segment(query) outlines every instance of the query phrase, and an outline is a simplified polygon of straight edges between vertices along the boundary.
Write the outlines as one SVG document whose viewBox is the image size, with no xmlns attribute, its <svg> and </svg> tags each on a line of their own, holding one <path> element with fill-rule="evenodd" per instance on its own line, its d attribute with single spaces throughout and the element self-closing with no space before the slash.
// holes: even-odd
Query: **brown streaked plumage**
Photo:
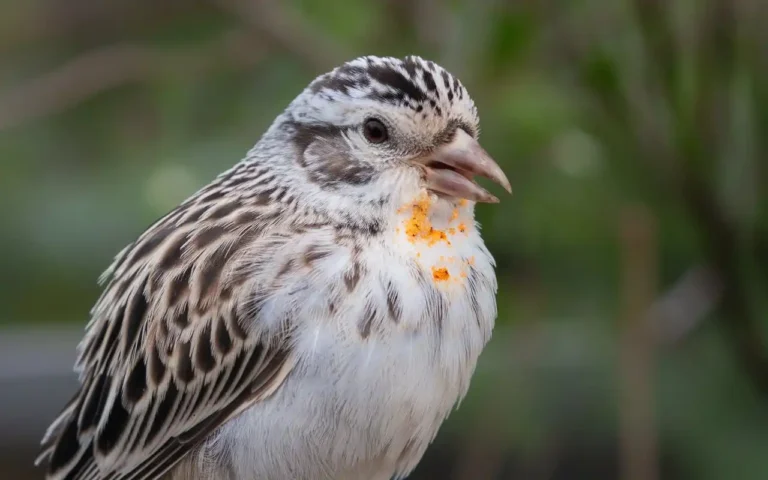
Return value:
<svg viewBox="0 0 768 480">
<path fill-rule="evenodd" d="M 497 201 L 471 179 L 483 175 L 509 188 L 505 175 L 479 146 L 476 110 L 463 86 L 442 68 L 414 56 L 401 60 L 364 56 L 318 78 L 288 107 L 245 158 L 146 230 L 136 241 L 124 249 L 104 275 L 105 289 L 92 311 L 77 365 L 81 387 L 45 435 L 40 461 L 47 463 L 47 479 L 171 479 L 389 479 L 412 471 L 447 413 L 466 391 L 478 355 L 489 338 L 495 314 L 493 261 L 473 224 L 474 201 Z M 421 223 L 441 235 L 439 242 L 404 233 L 417 204 Z"/>
<path fill-rule="evenodd" d="M 104 294 L 94 310 L 94 321 L 82 346 L 78 367 L 87 373 L 79 395 L 68 409 L 79 414 L 64 417 L 47 438 L 53 442 L 43 455 L 50 456 L 51 470 L 69 468 L 69 478 L 97 478 L 88 473 L 98 461 L 129 462 L 132 457 L 143 457 L 133 467 L 136 473 L 163 469 L 162 465 L 153 466 L 161 455 L 168 465 L 229 417 L 274 388 L 290 364 L 288 346 L 279 336 L 266 341 L 246 335 L 243 309 L 230 299 L 240 296 L 247 279 L 235 274 L 246 247 L 263 234 L 264 226 L 245 213 L 258 214 L 259 206 L 229 194 L 218 195 L 225 182 L 219 181 L 216 186 L 207 188 L 200 200 L 175 211 L 154 226 L 120 255 Z M 88 442 L 76 452 L 70 450 L 73 444 L 62 441 L 73 434 Z M 182 212 L 193 212 L 195 224 Z M 137 478 L 153 478 L 146 473 L 137 473 Z"/>
</svg>

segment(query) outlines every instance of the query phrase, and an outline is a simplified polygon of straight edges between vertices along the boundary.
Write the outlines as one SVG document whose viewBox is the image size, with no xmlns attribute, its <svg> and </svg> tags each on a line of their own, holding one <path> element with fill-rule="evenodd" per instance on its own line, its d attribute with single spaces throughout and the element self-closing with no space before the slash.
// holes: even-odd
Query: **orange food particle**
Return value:
<svg viewBox="0 0 768 480">
<path fill-rule="evenodd" d="M 459 206 L 462 207 L 466 206 L 467 202 L 467 200 L 465 199 L 460 199 L 458 203 Z"/>
<path fill-rule="evenodd" d="M 412 211 L 411 217 L 404 222 L 405 232 L 411 242 L 414 242 L 418 239 L 425 240 L 430 246 L 440 241 L 447 240 L 446 232 L 433 228 L 428 216 L 430 204 L 430 200 L 428 196 L 424 195 L 417 200 L 411 207 Z"/>
<path fill-rule="evenodd" d="M 446 267 L 432 267 L 433 280 L 438 281 L 445 281 L 449 279 L 450 275 Z"/>
<path fill-rule="evenodd" d="M 451 218 L 450 220 L 452 221 L 458 218 L 459 214 L 459 212 L 457 208 L 455 209 L 453 209 L 452 213 Z"/>
<path fill-rule="evenodd" d="M 467 259 L 467 264 L 470 265 L 474 265 L 475 263 L 475 258 L 476 257 L 472 256 Z"/>
<path fill-rule="evenodd" d="M 432 229 L 429 234 L 424 237 L 427 241 L 429 245 L 433 245 L 439 241 L 446 240 L 447 238 L 446 234 L 442 231 Z"/>
<path fill-rule="evenodd" d="M 462 223 L 458 225 L 458 230 L 463 233 L 466 232 L 466 227 L 464 223 Z"/>
<path fill-rule="evenodd" d="M 467 278 L 467 274 L 465 270 L 464 272 L 463 269 L 460 273 L 460 277 L 463 278 Z"/>
<path fill-rule="evenodd" d="M 456 229 L 452 227 L 447 230 L 447 231 L 449 235 L 454 235 L 456 233 Z"/>
</svg>

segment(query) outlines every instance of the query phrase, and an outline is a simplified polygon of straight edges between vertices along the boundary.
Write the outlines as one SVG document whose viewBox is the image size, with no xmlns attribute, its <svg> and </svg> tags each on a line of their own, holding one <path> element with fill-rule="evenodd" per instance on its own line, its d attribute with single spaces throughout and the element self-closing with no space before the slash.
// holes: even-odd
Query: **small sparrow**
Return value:
<svg viewBox="0 0 768 480">
<path fill-rule="evenodd" d="M 478 143 L 477 109 L 461 82 L 435 63 L 413 56 L 402 59 L 369 56 L 355 59 L 314 80 L 278 117 L 244 159 L 147 229 L 138 239 L 120 252 L 101 280 L 107 284 L 91 315 L 75 368 L 79 375 L 80 389 L 47 431 L 38 463 L 47 462 L 47 479 L 386 480 L 405 477 L 417 464 L 450 411 L 466 393 L 477 359 L 490 337 L 496 315 L 494 261 L 480 237 L 473 213 L 475 203 L 499 200 L 472 180 L 484 176 L 511 191 L 507 177 Z"/>
</svg>

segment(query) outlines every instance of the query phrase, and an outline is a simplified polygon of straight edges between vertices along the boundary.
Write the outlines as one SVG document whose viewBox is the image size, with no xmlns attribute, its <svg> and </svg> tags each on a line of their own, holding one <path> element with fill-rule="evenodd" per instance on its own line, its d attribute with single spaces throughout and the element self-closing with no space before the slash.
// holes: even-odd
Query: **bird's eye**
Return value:
<svg viewBox="0 0 768 480">
<path fill-rule="evenodd" d="M 365 121 L 363 128 L 364 135 L 367 141 L 374 144 L 380 144 L 388 139 L 388 134 L 386 126 L 379 120 L 372 118 Z"/>
</svg>

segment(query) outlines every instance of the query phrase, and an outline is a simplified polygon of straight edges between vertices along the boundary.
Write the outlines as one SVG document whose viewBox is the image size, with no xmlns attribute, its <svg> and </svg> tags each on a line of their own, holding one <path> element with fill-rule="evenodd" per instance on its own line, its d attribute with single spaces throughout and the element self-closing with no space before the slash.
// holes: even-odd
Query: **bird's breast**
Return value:
<svg viewBox="0 0 768 480">
<path fill-rule="evenodd" d="M 421 195 L 402 205 L 388 223 L 392 229 L 375 236 L 355 234 L 339 235 L 330 229 L 308 232 L 270 253 L 269 265 L 274 265 L 275 290 L 261 305 L 262 318 L 290 318 L 293 323 L 292 345 L 296 366 L 273 396 L 255 405 L 226 427 L 216 448 L 227 448 L 235 458 L 234 464 L 246 466 L 248 478 L 317 478 L 312 459 L 321 458 L 330 478 L 378 478 L 379 474 L 405 473 L 411 470 L 456 402 L 465 394 L 479 355 L 490 336 L 496 314 L 494 263 L 476 230 L 472 216 L 472 205 Z"/>
</svg>

